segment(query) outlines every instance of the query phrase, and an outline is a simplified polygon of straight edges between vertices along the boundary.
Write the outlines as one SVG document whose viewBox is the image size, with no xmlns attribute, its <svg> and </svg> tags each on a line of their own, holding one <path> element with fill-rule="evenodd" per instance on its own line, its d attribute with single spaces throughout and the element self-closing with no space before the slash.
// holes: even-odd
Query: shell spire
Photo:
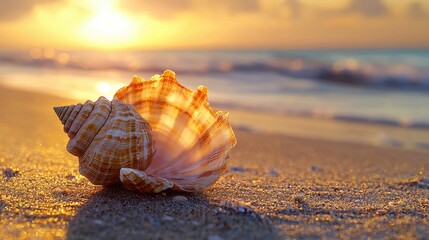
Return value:
<svg viewBox="0 0 429 240">
<path fill-rule="evenodd" d="M 53 109 L 60 120 L 62 120 L 60 116 L 61 116 L 61 112 L 70 107 L 72 106 L 59 106 L 57 107 L 53 107 Z"/>
<path fill-rule="evenodd" d="M 82 104 L 68 106 L 54 107 L 54 111 L 61 121 L 64 126 L 64 130 L 70 139 L 67 145 L 67 151 L 79 158 L 79 169 L 80 173 L 88 178 L 93 184 L 110 185 L 120 182 L 119 173 L 121 168 L 127 167 L 131 168 L 146 169 L 150 164 L 155 151 L 155 145 L 152 139 L 152 134 L 150 125 L 134 110 L 133 106 L 124 103 L 117 99 L 110 101 L 104 97 L 100 97 L 96 102 L 88 101 Z"/>
<path fill-rule="evenodd" d="M 65 121 L 69 118 L 71 111 L 74 109 L 75 105 L 72 105 L 68 106 L 63 106 L 55 107 L 53 108 L 56 114 L 64 126 Z"/>
</svg>

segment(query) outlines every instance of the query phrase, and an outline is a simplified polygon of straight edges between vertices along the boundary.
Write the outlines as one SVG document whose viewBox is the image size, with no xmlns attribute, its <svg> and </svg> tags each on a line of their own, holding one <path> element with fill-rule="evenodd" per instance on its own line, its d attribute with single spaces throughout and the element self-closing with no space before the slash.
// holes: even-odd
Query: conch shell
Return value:
<svg viewBox="0 0 429 240">
<path fill-rule="evenodd" d="M 228 114 L 224 112 L 213 110 L 207 102 L 207 88 L 201 85 L 194 91 L 190 90 L 179 84 L 176 80 L 174 72 L 167 70 L 160 76 L 156 75 L 149 80 L 144 80 L 138 77 L 134 77 L 130 85 L 117 90 L 111 105 L 120 103 L 127 107 L 120 116 L 127 115 L 130 122 L 135 117 L 137 122 L 133 127 L 110 131 L 111 135 L 107 134 L 112 125 L 119 127 L 125 121 L 121 120 L 115 124 L 113 118 L 111 124 L 101 126 L 106 131 L 100 141 L 109 141 L 111 137 L 120 133 L 126 139 L 125 134 L 131 134 L 127 137 L 134 140 L 122 142 L 119 140 L 116 144 L 126 148 L 128 144 L 140 144 L 139 147 L 129 146 L 128 151 L 120 150 L 111 144 L 107 144 L 97 148 L 95 152 L 86 154 L 89 148 L 75 155 L 79 156 L 80 163 L 95 167 L 98 171 L 86 171 L 87 175 L 81 172 L 84 168 L 80 167 L 81 173 L 89 178 L 94 184 L 104 184 L 103 179 L 119 179 L 127 189 L 143 192 L 160 192 L 167 189 L 190 192 L 200 191 L 214 184 L 217 179 L 225 172 L 229 151 L 236 145 L 236 139 L 228 120 Z M 75 149 L 72 145 L 80 143 L 80 139 L 72 140 L 77 137 L 88 137 L 83 133 L 75 136 L 69 134 L 70 140 L 67 150 Z M 81 115 L 80 110 L 60 111 L 58 107 L 56 111 L 61 120 L 63 115 Z M 108 177 L 96 177 L 97 181 L 91 180 L 93 173 L 98 174 L 103 175 L 104 171 Z M 69 125 L 68 120 L 62 120 L 65 129 Z M 85 128 L 79 131 L 89 131 Z M 129 157 L 130 161 L 123 161 Z M 113 167 L 113 172 L 108 168 Z M 73 127 L 74 133 L 77 127 Z M 85 122 L 83 126 L 89 125 Z M 90 142 L 94 140 L 84 140 Z M 128 108 L 132 105 L 133 109 Z"/>
<path fill-rule="evenodd" d="M 146 169 L 151 162 L 155 151 L 150 124 L 136 112 L 132 106 L 115 99 L 111 102 L 104 97 L 100 97 L 96 102 L 88 101 L 84 104 L 80 104 L 68 106 L 55 107 L 54 110 L 64 126 L 64 130 L 70 139 L 67 145 L 67 151 L 79 158 L 79 169 L 80 173 L 89 179 L 93 184 L 102 185 L 109 185 L 120 183 L 119 175 L 122 168 L 127 168 Z"/>
</svg>

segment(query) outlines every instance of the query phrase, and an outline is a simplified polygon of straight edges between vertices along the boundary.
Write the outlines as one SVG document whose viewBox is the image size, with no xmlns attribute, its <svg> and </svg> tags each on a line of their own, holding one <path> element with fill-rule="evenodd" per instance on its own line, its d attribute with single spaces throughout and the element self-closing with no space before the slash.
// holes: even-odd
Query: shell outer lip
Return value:
<svg viewBox="0 0 429 240">
<path fill-rule="evenodd" d="M 185 191 L 184 189 L 192 189 L 192 191 L 199 191 L 210 186 L 225 172 L 228 153 L 236 144 L 237 142 L 235 135 L 228 121 L 228 113 L 212 109 L 207 101 L 207 97 L 208 91 L 206 87 L 200 86 L 195 90 L 193 91 L 185 87 L 176 81 L 175 73 L 167 69 L 162 75 L 155 75 L 149 80 L 143 80 L 142 78 L 135 76 L 129 85 L 121 88 L 116 93 L 113 97 L 134 105 L 136 109 L 142 116 L 148 120 L 151 125 L 155 127 L 154 131 L 157 132 L 157 123 L 153 123 L 150 117 L 148 119 L 144 112 L 140 112 L 140 109 L 143 109 L 140 104 L 145 103 L 150 104 L 159 100 L 144 99 L 148 96 L 154 96 L 149 92 L 153 91 L 153 93 L 162 92 L 169 96 L 168 84 L 174 85 L 174 91 L 171 96 L 188 96 L 192 99 L 196 99 L 200 101 L 197 106 L 201 104 L 202 108 L 214 117 L 215 121 L 219 121 L 221 126 L 225 126 L 225 130 L 221 134 L 229 137 L 221 145 L 225 147 L 224 153 L 219 155 L 223 158 L 223 163 L 219 165 L 219 169 L 214 171 L 208 170 L 201 170 L 201 177 L 207 177 L 207 179 L 211 179 L 210 183 L 202 185 L 204 187 L 191 187 L 194 184 L 182 184 L 173 179 L 180 179 L 180 177 L 170 177 L 165 175 L 161 175 L 151 170 L 151 165 L 145 173 L 157 178 L 170 179 L 176 186 L 187 186 L 180 190 Z M 160 150 L 160 144 L 157 144 L 157 149 Z M 163 101 L 169 101 L 168 96 Z M 195 186 L 199 186 L 199 183 L 195 183 Z M 215 178 L 213 174 L 219 175 Z M 209 165 L 203 164 L 201 166 L 207 166 Z M 154 140 L 158 143 L 159 139 Z M 171 163 L 168 167 L 175 164 Z M 139 98 L 143 95 L 143 99 Z M 173 105 L 177 103 L 172 102 Z M 193 116 L 193 114 L 188 115 Z"/>
</svg>

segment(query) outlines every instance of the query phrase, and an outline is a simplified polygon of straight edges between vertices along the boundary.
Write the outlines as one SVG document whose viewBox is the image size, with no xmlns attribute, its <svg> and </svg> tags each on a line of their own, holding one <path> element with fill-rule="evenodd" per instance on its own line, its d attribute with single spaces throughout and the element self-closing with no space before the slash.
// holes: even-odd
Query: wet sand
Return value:
<svg viewBox="0 0 429 240">
<path fill-rule="evenodd" d="M 51 106 L 77 103 L 72 101 L 52 96 L 26 92 L 0 87 L 0 97 L 2 105 L 0 112 L 0 194 L 0 239 L 171 239 L 270 239 L 299 238 L 303 239 L 336 238 L 378 238 L 429 239 L 429 153 L 349 143 L 297 137 L 285 134 L 265 133 L 242 127 L 235 129 L 239 143 L 230 155 L 230 169 L 214 186 L 199 194 L 187 194 L 168 192 L 160 194 L 144 195 L 128 191 L 119 186 L 106 188 L 92 185 L 77 172 L 77 159 L 65 151 L 67 138 Z M 239 118 L 232 121 L 240 124 Z M 234 119 L 234 111 L 229 116 Z"/>
</svg>

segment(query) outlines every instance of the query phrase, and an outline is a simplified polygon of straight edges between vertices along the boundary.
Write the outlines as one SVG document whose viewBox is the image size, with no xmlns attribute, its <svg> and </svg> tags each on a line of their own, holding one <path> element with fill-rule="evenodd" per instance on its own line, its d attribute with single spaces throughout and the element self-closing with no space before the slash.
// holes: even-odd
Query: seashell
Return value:
<svg viewBox="0 0 429 240">
<path fill-rule="evenodd" d="M 126 188 L 143 192 L 159 192 L 169 189 L 188 192 L 200 191 L 214 184 L 225 171 L 229 152 L 236 144 L 236 139 L 228 120 L 228 113 L 211 109 L 207 100 L 207 88 L 201 85 L 194 91 L 190 90 L 179 84 L 176 80 L 174 72 L 167 70 L 161 76 L 155 75 L 148 81 L 135 76 L 129 85 L 118 90 L 111 103 L 102 96 L 94 103 L 89 101 L 83 105 L 59 107 L 54 109 L 64 126 L 64 130 L 70 138 L 67 149 L 71 153 L 79 157 L 79 166 L 81 174 L 87 177 L 92 183 L 106 185 L 116 183 L 120 180 Z"/>
<path fill-rule="evenodd" d="M 79 158 L 79 169 L 80 173 L 89 179 L 93 184 L 104 185 L 109 185 L 120 183 L 120 168 L 127 168 L 146 169 L 150 164 L 155 151 L 155 146 L 152 140 L 152 134 L 150 125 L 134 110 L 133 106 L 124 103 L 117 99 L 110 101 L 104 97 L 100 97 L 96 102 L 88 101 L 84 104 L 80 104 L 68 106 L 54 107 L 54 110 L 64 126 L 64 131 L 70 139 L 67 145 L 67 151 Z"/>
</svg>

